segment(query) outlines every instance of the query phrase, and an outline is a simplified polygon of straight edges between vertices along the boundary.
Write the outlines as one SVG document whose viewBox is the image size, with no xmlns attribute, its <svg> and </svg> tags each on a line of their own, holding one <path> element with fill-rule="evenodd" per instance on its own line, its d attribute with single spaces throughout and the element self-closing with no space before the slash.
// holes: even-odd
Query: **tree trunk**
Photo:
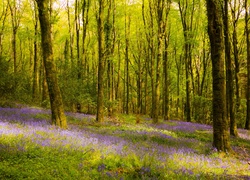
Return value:
<svg viewBox="0 0 250 180">
<path fill-rule="evenodd" d="M 39 63 L 37 42 L 38 30 L 38 16 L 37 11 L 36 4 L 34 4 L 35 10 L 35 23 L 34 28 L 35 32 L 34 47 L 34 61 L 33 78 L 33 92 L 32 97 L 34 102 L 38 102 L 39 96 Z"/>
<path fill-rule="evenodd" d="M 186 120 L 187 122 L 191 122 L 191 107 L 190 88 L 190 82 L 189 73 L 191 70 L 191 78 L 193 81 L 193 75 L 191 67 L 192 67 L 192 55 L 191 42 L 190 42 L 192 38 L 191 36 L 193 19 L 194 2 L 192 2 L 191 13 L 190 10 L 189 4 L 187 0 L 186 0 L 181 3 L 181 1 L 178 2 L 179 6 L 179 10 L 181 15 L 182 24 L 184 36 L 184 42 L 185 40 L 184 49 L 184 58 L 185 64 L 186 84 L 186 102 L 184 107 L 184 111 L 186 116 Z"/>
<path fill-rule="evenodd" d="M 163 98 L 164 97 L 163 101 L 164 103 L 163 102 L 164 107 L 163 108 L 163 112 L 164 120 L 168 120 L 169 118 L 169 79 L 168 75 L 169 77 L 168 68 L 168 47 L 169 43 L 170 31 L 168 35 L 166 31 L 165 35 L 166 33 L 165 42 L 165 47 L 163 61 L 163 68 L 164 80 Z"/>
<path fill-rule="evenodd" d="M 6 20 L 8 13 L 8 6 L 7 4 L 5 8 L 3 5 L 2 9 L 3 7 L 2 11 L 3 10 L 0 15 L 0 21 L 2 24 L 1 23 L 0 34 L 0 64 L 1 64 L 3 52 L 3 41 L 4 31 Z"/>
<path fill-rule="evenodd" d="M 19 18 L 17 17 L 20 17 L 18 13 L 17 8 L 16 1 L 13 1 L 13 5 L 12 7 L 12 2 L 9 0 L 8 1 L 8 3 L 10 11 L 11 16 L 12 32 L 12 55 L 13 61 L 14 67 L 13 65 L 14 74 L 18 73 L 17 72 L 17 33 L 19 26 Z M 16 79 L 14 83 L 16 84 Z"/>
<path fill-rule="evenodd" d="M 79 8 L 80 10 L 79 6 L 80 2 L 77 0 L 75 0 L 75 23 L 76 39 L 76 51 L 77 67 L 77 75 L 78 83 L 79 83 L 78 85 L 82 82 L 80 81 L 82 77 L 81 67 L 80 50 L 80 15 Z M 76 102 L 77 104 L 79 103 L 77 102 Z M 78 94 L 80 93 L 79 91 Z"/>
<path fill-rule="evenodd" d="M 89 22 L 89 8 L 90 4 L 89 0 L 88 1 L 84 0 L 82 6 L 82 27 L 83 31 L 82 36 L 82 57 L 81 66 L 80 70 L 84 72 L 81 73 L 84 73 L 84 77 L 88 76 L 87 71 L 87 65 L 88 67 L 87 58 L 87 51 L 85 46 L 86 46 L 87 29 Z"/>
<path fill-rule="evenodd" d="M 233 48 L 233 52 L 235 68 L 235 74 L 234 72 L 235 82 L 235 92 L 236 96 L 235 107 L 235 112 L 236 114 L 239 113 L 240 103 L 239 79 L 238 75 L 240 70 L 239 67 L 239 54 L 238 41 L 237 28 L 238 22 L 241 12 L 241 8 L 237 7 L 237 1 L 232 1 L 230 2 L 231 12 L 233 27 L 233 44 L 232 42 Z M 233 6 L 232 4 L 233 2 Z M 238 8 L 238 12 L 237 10 Z"/>
<path fill-rule="evenodd" d="M 68 26 L 69 30 L 68 31 L 70 38 L 69 37 L 70 41 L 70 58 L 71 64 L 70 64 L 72 67 L 72 60 L 74 59 L 74 55 L 73 51 L 74 47 L 73 48 L 74 42 L 74 35 L 72 31 L 72 27 L 70 17 L 70 13 L 69 0 L 67 0 L 67 10 Z"/>
<path fill-rule="evenodd" d="M 104 4 L 105 0 L 99 0 L 99 7 L 98 26 L 98 48 L 99 52 L 98 67 L 98 86 L 97 105 L 97 114 L 96 121 L 102 123 L 104 120 L 104 79 L 105 61 L 104 37 Z"/>
<path fill-rule="evenodd" d="M 224 63 L 225 59 L 224 48 L 223 20 L 223 11 L 222 9 L 223 1 L 219 0 L 207 0 L 207 5 L 208 27 L 208 31 L 210 42 L 211 54 L 212 64 L 213 86 L 213 146 L 219 151 L 228 152 L 230 149 L 228 128 L 228 124 L 226 110 L 226 99 L 225 78 Z"/>
<path fill-rule="evenodd" d="M 234 136 L 237 136 L 237 125 L 235 120 L 234 103 L 234 98 L 233 77 L 232 67 L 231 50 L 229 39 L 229 33 L 228 6 L 228 0 L 224 0 L 224 14 L 223 18 L 224 28 L 225 49 L 226 70 L 226 96 L 227 112 L 227 116 L 230 121 L 230 134 Z"/>
<path fill-rule="evenodd" d="M 246 11 L 245 16 L 245 26 L 246 34 L 247 50 L 247 90 L 246 88 L 247 94 L 246 92 L 247 96 L 247 108 L 245 128 L 246 129 L 250 130 L 250 37 L 249 20 L 249 16 L 248 12 L 249 14 L 248 7 L 248 0 L 246 0 L 245 3 L 245 7 Z"/>
<path fill-rule="evenodd" d="M 57 75 L 56 68 L 53 58 L 52 40 L 51 33 L 51 28 L 49 10 L 49 0 L 36 0 L 37 4 L 38 4 L 39 16 L 41 31 L 42 43 L 43 55 L 43 59 L 45 67 L 46 73 L 46 77 L 48 88 L 49 93 L 50 101 L 52 116 L 52 124 L 58 126 L 62 128 L 67 128 L 67 124 L 66 117 L 64 113 L 64 109 L 63 105 L 62 98 L 57 79 Z"/>
<path fill-rule="evenodd" d="M 157 49 L 157 53 L 155 77 L 156 77 L 155 84 L 154 106 L 153 113 L 153 121 L 154 123 L 158 123 L 159 119 L 160 103 L 160 74 L 161 70 L 160 69 L 162 65 L 163 59 L 163 54 L 164 36 L 164 21 L 163 16 L 165 7 L 164 0 L 157 0 L 156 4 L 157 10 L 157 23 L 158 27 L 157 36 L 157 42 L 158 44 Z"/>
<path fill-rule="evenodd" d="M 105 26 L 104 24 L 105 40 L 105 44 L 107 60 L 107 79 L 108 91 L 107 89 L 108 97 L 108 116 L 112 116 L 113 112 L 112 104 L 113 102 L 113 79 L 112 75 L 113 69 L 112 48 L 112 36 L 113 26 L 110 21 L 111 19 L 112 1 L 109 2 L 108 13 L 106 19 Z"/>
<path fill-rule="evenodd" d="M 124 70 L 125 74 L 124 79 L 126 79 L 126 88 L 124 92 L 126 92 L 125 107 L 125 113 L 128 114 L 129 114 L 129 102 L 130 96 L 129 98 L 130 93 L 130 89 L 129 86 L 130 82 L 129 69 L 129 44 L 130 28 L 130 16 L 129 14 L 127 18 L 127 15 L 125 11 L 125 72 Z"/>
</svg>

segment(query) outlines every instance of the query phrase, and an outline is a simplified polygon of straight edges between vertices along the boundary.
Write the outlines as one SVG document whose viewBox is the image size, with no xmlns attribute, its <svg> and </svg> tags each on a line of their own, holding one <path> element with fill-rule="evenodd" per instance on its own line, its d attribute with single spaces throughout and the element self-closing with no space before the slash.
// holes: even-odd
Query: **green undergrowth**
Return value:
<svg viewBox="0 0 250 180">
<path fill-rule="evenodd" d="M 106 123 L 102 124 L 97 123 L 93 117 L 87 117 L 79 121 L 79 119 L 71 117 L 68 117 L 69 123 L 76 125 L 80 128 L 86 129 L 89 131 L 100 134 L 109 135 L 114 135 L 131 141 L 135 143 L 144 142 L 149 142 L 147 141 L 154 142 L 160 144 L 166 145 L 173 146 L 179 145 L 180 143 L 173 140 L 165 138 L 167 137 L 162 137 L 156 134 L 150 134 L 150 132 L 156 132 L 167 135 L 175 139 L 181 139 L 179 138 L 197 140 L 198 143 L 188 142 L 183 141 L 182 146 L 190 147 L 195 148 L 197 152 L 206 154 L 211 150 L 207 148 L 206 144 L 211 144 L 213 139 L 213 135 L 211 131 L 196 130 L 195 132 L 170 131 L 153 128 L 150 126 L 151 122 L 146 121 L 142 119 L 140 123 L 136 124 L 136 115 L 120 115 L 114 120 L 106 119 Z M 247 152 L 250 152 L 250 140 L 246 140 L 241 138 L 237 138 L 231 137 L 231 145 L 241 147 L 247 150 Z M 173 126 L 177 123 L 170 121 L 164 121 L 164 123 Z M 148 134 L 140 134 L 137 132 L 148 132 Z"/>
<path fill-rule="evenodd" d="M 175 167 L 173 162 L 166 162 L 171 168 L 164 166 L 152 156 L 145 156 L 144 158 L 140 158 L 134 154 L 130 154 L 124 157 L 114 154 L 103 155 L 100 151 L 89 148 L 80 150 L 82 151 L 59 148 L 55 148 L 38 146 L 29 142 L 29 141 L 22 138 L 22 136 L 18 137 L 1 137 L 0 160 L 0 179 L 13 179 L 17 180 L 26 179 L 73 179 L 139 179 L 179 179 L 195 179 L 197 175 L 188 175 L 183 172 L 175 173 L 179 170 Z M 199 177 L 205 177 L 208 175 L 199 175 Z"/>
<path fill-rule="evenodd" d="M 157 128 L 152 126 L 151 122 L 147 121 L 142 118 L 140 122 L 136 121 L 137 116 L 125 115 L 118 118 L 110 118 L 101 124 L 96 122 L 93 116 L 87 116 L 80 119 L 68 115 L 69 132 L 64 133 L 71 133 L 72 131 L 83 132 L 99 137 L 100 136 L 116 137 L 126 142 L 122 149 L 122 153 L 118 153 L 111 151 L 113 145 L 110 144 L 105 147 L 99 149 L 91 145 L 84 147 L 72 148 L 72 145 L 58 145 L 57 140 L 57 136 L 53 137 L 52 129 L 50 133 L 45 130 L 37 130 L 35 133 L 37 139 L 33 139 L 35 134 L 29 135 L 20 133 L 0 134 L 0 179 L 53 179 L 73 180 L 78 179 L 90 180 L 95 179 L 126 179 L 130 180 L 173 179 L 188 179 L 245 179 L 249 178 L 250 174 L 245 171 L 247 165 L 241 165 L 242 161 L 236 159 L 242 157 L 229 154 L 224 154 L 211 150 L 212 136 L 211 131 L 196 130 L 192 132 L 170 130 Z M 240 138 L 232 138 L 232 146 L 236 146 L 249 152 L 249 140 L 245 140 Z M 31 116 L 35 119 L 44 119 L 49 120 L 50 115 L 44 113 L 39 113 Z M 47 138 L 50 142 L 49 145 L 42 145 L 36 140 L 41 138 L 44 143 Z M 166 121 L 165 123 L 171 126 L 177 126 L 173 121 Z M 23 125 L 18 126 L 19 129 L 28 128 Z M 156 146 L 164 151 L 159 153 Z M 60 142 L 63 142 L 64 137 L 60 137 Z M 155 148 L 155 152 L 150 151 L 151 148 Z M 165 148 L 172 152 L 164 152 Z M 146 150 L 138 150 L 143 148 Z M 222 168 L 215 168 L 217 166 Z"/>
</svg>

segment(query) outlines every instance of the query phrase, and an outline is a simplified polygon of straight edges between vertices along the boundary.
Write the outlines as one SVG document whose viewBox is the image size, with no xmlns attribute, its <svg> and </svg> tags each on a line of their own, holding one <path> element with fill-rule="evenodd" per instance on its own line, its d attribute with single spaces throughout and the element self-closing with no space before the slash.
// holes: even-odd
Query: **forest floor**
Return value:
<svg viewBox="0 0 250 180">
<path fill-rule="evenodd" d="M 95 116 L 77 113 L 66 113 L 68 121 L 69 128 L 65 130 L 50 125 L 50 111 L 39 108 L 23 107 L 14 108 L 0 107 L 0 179 L 59 179 L 76 180 L 81 179 L 85 180 L 92 179 L 190 179 L 250 179 L 250 132 L 239 128 L 239 137 L 235 138 L 231 137 L 231 146 L 235 153 L 220 153 L 212 148 L 212 127 L 208 125 L 171 120 L 162 122 L 158 124 L 152 124 L 151 118 L 141 117 L 136 117 L 132 115 L 120 115 L 114 118 L 107 118 L 103 124 L 95 123 Z"/>
</svg>

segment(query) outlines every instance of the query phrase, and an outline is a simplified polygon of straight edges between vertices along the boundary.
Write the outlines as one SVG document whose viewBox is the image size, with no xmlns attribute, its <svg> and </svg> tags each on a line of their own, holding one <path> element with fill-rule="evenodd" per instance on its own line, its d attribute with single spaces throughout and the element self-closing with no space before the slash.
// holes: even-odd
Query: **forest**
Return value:
<svg viewBox="0 0 250 180">
<path fill-rule="evenodd" d="M 209 179 L 214 177 L 225 178 L 249 178 L 250 126 L 250 2 L 245 0 L 77 0 L 3 0 L 0 4 L 0 128 L 0 160 L 8 164 L 19 158 L 26 162 L 39 161 L 38 170 L 43 163 L 49 163 L 52 167 L 51 159 L 60 162 L 66 157 L 74 163 L 89 165 L 81 169 L 72 169 L 76 164 L 58 169 L 58 173 L 45 169 L 33 176 L 15 173 L 18 164 L 13 166 L 12 172 L 5 168 L 0 171 L 0 178 L 33 178 L 47 172 L 47 178 L 77 179 L 84 176 L 88 179 L 104 177 L 109 178 L 141 179 L 194 178 Z M 185 158 L 194 153 L 203 155 L 219 167 L 219 172 L 212 168 L 198 170 L 200 165 L 192 165 L 192 169 L 182 169 L 184 165 L 174 166 L 174 159 Z M 163 155 L 173 159 L 172 164 L 162 164 L 160 159 Z M 137 142 L 140 148 L 125 155 L 123 151 L 134 149 Z M 220 159 L 229 166 L 223 171 L 224 164 L 220 164 L 216 158 Z M 84 158 L 81 163 L 77 159 L 88 154 L 90 161 Z M 235 160 L 243 172 L 237 170 L 236 166 L 231 169 Z M 43 157 L 37 154 L 46 154 L 46 162 L 41 161 Z M 155 159 L 150 160 L 152 151 L 156 152 Z M 146 155 L 143 148 L 152 149 Z M 35 132 L 26 130 L 34 126 Z M 199 156 L 198 160 L 204 163 L 204 159 Z M 210 152 L 208 144 L 215 149 Z M 24 163 L 22 169 L 30 168 Z M 9 138 L 9 129 L 14 130 Z M 60 136 L 65 137 L 65 146 Z M 162 174 L 168 165 L 167 174 Z M 75 145 L 70 139 L 76 139 Z M 152 148 L 156 142 L 158 148 Z M 122 161 L 125 165 L 121 165 L 117 162 Z M 173 146 L 176 150 L 167 149 Z M 187 152 L 186 147 L 193 149 Z M 109 149 L 114 143 L 116 147 Z M 4 140 L 6 135 L 10 140 Z M 184 145 L 179 149 L 179 143 Z M 49 155 L 55 147 L 55 152 Z M 185 165 L 190 165 L 187 159 Z M 201 166 L 208 167 L 206 163 Z M 64 168 L 69 168 L 64 173 Z M 14 135 L 18 141 L 14 141 Z M 133 141 L 129 145 L 127 141 Z M 199 145 L 193 144 L 199 141 Z M 6 165 L 0 163 L 0 167 Z"/>
</svg>

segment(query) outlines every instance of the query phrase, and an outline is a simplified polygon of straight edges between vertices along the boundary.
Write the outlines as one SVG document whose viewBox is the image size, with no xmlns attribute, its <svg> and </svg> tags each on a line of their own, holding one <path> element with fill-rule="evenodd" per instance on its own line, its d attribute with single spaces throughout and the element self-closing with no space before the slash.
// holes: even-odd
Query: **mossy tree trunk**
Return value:
<svg viewBox="0 0 250 180">
<path fill-rule="evenodd" d="M 245 16 L 245 26 L 246 34 L 247 50 L 247 87 L 246 91 L 247 97 L 247 108 L 245 128 L 246 129 L 250 130 L 250 35 L 249 24 L 249 20 L 248 1 L 246 0 L 245 3 L 245 7 L 246 11 Z"/>
<path fill-rule="evenodd" d="M 238 135 L 237 130 L 237 126 L 235 118 L 234 103 L 234 96 L 233 77 L 232 63 L 231 52 L 231 46 L 229 36 L 229 26 L 228 7 L 228 0 L 224 0 L 224 14 L 223 18 L 224 28 L 225 50 L 226 68 L 226 86 L 227 110 L 227 114 L 228 118 L 230 121 L 230 133 L 232 136 L 236 136 Z"/>
<path fill-rule="evenodd" d="M 239 76 L 240 67 L 239 59 L 240 61 L 239 57 L 240 53 L 239 52 L 240 49 L 238 39 L 238 23 L 240 19 L 241 9 L 243 9 L 239 7 L 242 6 L 236 1 L 229 1 L 231 10 L 231 14 L 230 15 L 232 18 L 232 38 L 233 54 L 235 70 L 234 74 L 235 84 L 235 93 L 236 97 L 235 102 L 235 114 L 237 115 L 240 111 L 240 93 Z"/>
<path fill-rule="evenodd" d="M 58 126 L 62 128 L 67 128 L 67 124 L 66 117 L 64 113 L 64 111 L 61 93 L 59 87 L 57 77 L 56 67 L 53 58 L 52 40 L 51 33 L 50 15 L 49 10 L 50 9 L 49 4 L 49 0 L 36 0 L 38 6 L 39 14 L 39 18 L 41 30 L 43 56 L 43 58 L 46 74 L 46 79 L 48 87 L 52 116 L 52 124 Z"/>
<path fill-rule="evenodd" d="M 226 99 L 225 76 L 225 66 L 224 43 L 223 19 L 223 9 L 222 11 L 223 4 L 223 0 L 207 0 L 207 5 L 208 27 L 208 31 L 210 42 L 211 54 L 212 64 L 213 86 L 213 146 L 219 151 L 226 152 L 230 150 L 229 137 L 227 117 L 226 108 Z"/>
<path fill-rule="evenodd" d="M 105 61 L 105 50 L 104 43 L 105 39 L 104 30 L 104 4 L 105 0 L 99 0 L 99 12 L 97 21 L 98 27 L 98 48 L 99 52 L 98 67 L 98 87 L 97 106 L 97 114 L 96 121 L 101 123 L 102 122 L 104 121 L 104 79 Z"/>
<path fill-rule="evenodd" d="M 114 80 L 113 74 L 114 76 L 113 59 L 115 38 L 114 37 L 114 13 L 114 1 L 112 0 L 109 1 L 111 2 L 108 2 L 108 12 L 106 17 L 104 27 L 105 39 L 105 43 L 107 62 L 107 86 L 108 110 L 108 116 L 113 116 L 113 111 L 114 89 L 113 79 Z M 113 17 L 112 15 L 111 13 L 113 13 Z"/>
<path fill-rule="evenodd" d="M 193 80 L 192 59 L 192 51 L 193 27 L 194 13 L 195 5 L 194 1 L 190 2 L 186 0 L 182 0 L 184 1 L 178 1 L 178 3 L 181 19 L 185 44 L 184 45 L 184 56 L 185 66 L 186 86 L 186 99 L 184 111 L 185 111 L 186 120 L 187 122 L 191 122 L 191 113 L 192 115 L 191 108 L 191 85 L 190 79 L 192 79 L 192 82 L 194 82 Z M 193 83 L 192 84 L 193 88 L 193 92 L 194 90 L 194 83 Z"/>
</svg>

